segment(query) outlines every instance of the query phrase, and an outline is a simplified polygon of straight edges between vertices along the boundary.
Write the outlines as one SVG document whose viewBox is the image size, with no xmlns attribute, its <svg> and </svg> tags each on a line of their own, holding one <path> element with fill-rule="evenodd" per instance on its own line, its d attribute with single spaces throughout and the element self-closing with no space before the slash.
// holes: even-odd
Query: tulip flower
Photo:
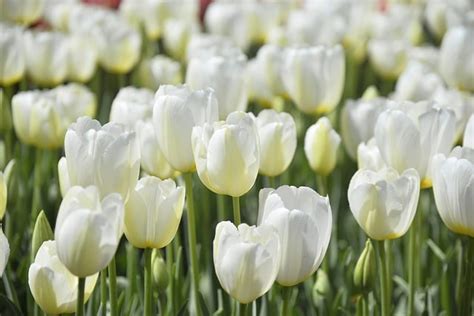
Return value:
<svg viewBox="0 0 474 316">
<path fill-rule="evenodd" d="M 204 58 L 195 58 L 190 61 L 187 68 L 186 79 L 186 83 L 193 89 L 205 89 L 209 87 L 214 89 L 218 103 L 219 111 L 219 119 L 224 120 L 231 112 L 238 111 L 245 111 L 247 107 L 247 96 L 245 78 L 245 58 L 242 54 L 238 56 L 224 58 L 220 56 L 215 56 Z"/>
<path fill-rule="evenodd" d="M 125 206 L 125 221 L 124 233 L 131 244 L 138 248 L 163 248 L 171 242 L 177 232 L 184 206 L 185 190 L 183 186 L 176 186 L 175 182 L 171 179 L 161 180 L 155 177 L 147 176 L 139 180 L 134 190 L 130 192 L 130 197 Z"/>
<path fill-rule="evenodd" d="M 8 189 L 7 184 L 7 180 L 5 177 L 4 173 L 0 171 L 0 220 L 2 220 L 4 216 L 6 209 L 7 201 L 8 193 L 7 195 Z"/>
<path fill-rule="evenodd" d="M 358 260 L 354 269 L 353 283 L 357 289 L 364 293 L 369 293 L 374 287 L 375 282 L 376 278 L 376 259 L 373 246 L 369 238 L 368 239 L 362 252 Z"/>
<path fill-rule="evenodd" d="M 415 169 L 409 169 L 400 174 L 395 169 L 389 168 L 378 171 L 374 171 L 366 169 L 361 169 L 355 173 L 350 182 L 348 190 L 348 198 L 350 208 L 358 224 L 370 238 L 377 240 L 395 239 L 404 235 L 410 227 L 416 212 L 420 190 L 420 177 Z"/>
<path fill-rule="evenodd" d="M 153 124 L 150 122 L 137 122 L 135 128 L 140 146 L 140 161 L 141 167 L 147 174 L 159 177 L 161 179 L 166 179 L 172 177 L 176 172 L 170 165 L 164 156 L 158 144 Z"/>
<path fill-rule="evenodd" d="M 474 215 L 472 211 L 474 196 L 474 149 L 465 147 L 456 147 L 447 158 L 444 154 L 438 154 L 433 157 L 433 189 L 435 200 L 439 215 L 446 226 L 455 233 L 474 237 Z"/>
<path fill-rule="evenodd" d="M 0 277 L 2 277 L 7 264 L 10 252 L 9 242 L 3 232 L 1 225 L 0 226 Z"/>
<path fill-rule="evenodd" d="M 5 24 L 0 24 L 2 31 L 0 34 L 0 50 L 2 53 L 0 56 L 0 84 L 5 87 L 20 81 L 24 74 L 25 68 L 25 59 L 22 42 L 23 30 L 17 27 L 12 27 Z"/>
<path fill-rule="evenodd" d="M 188 62 L 194 58 L 208 58 L 212 56 L 238 56 L 244 53 L 227 37 L 212 34 L 204 33 L 193 33 L 191 37 L 187 46 L 187 51 L 186 58 Z"/>
<path fill-rule="evenodd" d="M 70 80 L 84 83 L 92 79 L 97 67 L 98 57 L 97 49 L 94 44 L 86 37 L 72 34 L 67 40 L 68 42 L 68 74 L 67 76 Z"/>
<path fill-rule="evenodd" d="M 159 86 L 168 84 L 171 85 L 176 85 L 182 83 L 183 79 L 181 73 L 181 67 L 180 63 L 170 58 L 163 55 L 157 55 L 152 58 L 143 60 L 138 67 L 137 80 L 141 86 L 145 87 L 152 90 L 157 90 Z"/>
<path fill-rule="evenodd" d="M 263 45 L 258 51 L 257 55 L 255 59 L 258 69 L 262 74 L 264 80 L 266 84 L 270 89 L 273 95 L 278 96 L 282 96 L 286 94 L 285 88 L 283 82 L 282 68 L 285 57 L 284 50 L 274 45 Z"/>
<path fill-rule="evenodd" d="M 309 187 L 296 187 L 284 185 L 275 190 L 267 188 L 260 191 L 259 196 L 259 202 L 258 221 L 259 225 L 269 225 L 275 228 L 280 238 L 280 245 L 282 254 L 276 282 L 284 286 L 293 286 L 304 281 L 314 273 L 322 262 L 330 241 L 332 222 L 332 214 L 328 197 L 323 197 Z"/>
<path fill-rule="evenodd" d="M 260 145 L 260 165 L 259 170 L 261 174 L 273 177 L 281 174 L 288 168 L 295 154 L 297 144 L 296 125 L 292 116 L 287 113 L 279 113 L 274 110 L 263 110 L 257 115 L 256 122 Z"/>
<path fill-rule="evenodd" d="M 111 193 L 101 200 L 99 189 L 93 185 L 86 188 L 75 186 L 70 189 L 64 197 L 59 209 L 55 229 L 55 235 L 58 257 L 71 273 L 81 278 L 87 277 L 97 273 L 107 266 L 114 256 L 123 232 L 124 205 L 122 197 L 117 193 Z"/>
<path fill-rule="evenodd" d="M 243 112 L 233 112 L 227 118 L 225 122 L 217 122 L 213 124 L 206 123 L 202 126 L 197 126 L 193 128 L 192 135 L 192 145 L 194 157 L 199 177 L 205 186 L 215 193 L 220 194 L 229 195 L 233 197 L 240 197 L 249 191 L 255 182 L 258 172 L 260 164 L 260 152 L 258 134 L 254 119 L 251 115 Z"/>
<path fill-rule="evenodd" d="M 415 168 L 418 172 L 422 181 L 421 188 L 427 188 L 431 186 L 431 159 L 434 154 L 439 153 L 448 153 L 453 146 L 455 131 L 455 119 L 454 112 L 450 110 L 437 108 L 434 103 L 426 102 L 415 103 L 405 102 L 407 103 L 391 104 L 395 107 L 385 111 L 379 116 L 374 130 L 376 142 L 382 156 L 386 164 L 401 172 L 409 168 Z"/>
<path fill-rule="evenodd" d="M 148 121 L 152 118 L 154 99 L 154 95 L 152 91 L 148 89 L 129 86 L 120 89 L 120 90 L 112 102 L 110 114 L 110 121 L 123 124 L 130 131 L 134 130 L 137 121 Z"/>
<path fill-rule="evenodd" d="M 177 86 L 164 85 L 160 87 L 155 96 L 155 103 L 153 111 L 153 122 L 155 129 L 157 140 L 163 154 L 166 158 L 169 164 L 175 169 L 182 172 L 189 172 L 195 170 L 195 163 L 191 143 L 191 134 L 194 127 L 207 123 L 211 124 L 218 119 L 217 101 L 211 89 L 203 90 L 191 90 L 187 85 Z"/>
<path fill-rule="evenodd" d="M 165 49 L 167 53 L 175 59 L 180 60 L 185 60 L 187 51 L 187 45 L 191 36 L 191 34 L 197 32 L 199 28 L 196 22 L 192 20 L 190 21 L 185 20 L 181 19 L 168 19 L 164 24 L 163 44 Z"/>
<path fill-rule="evenodd" d="M 470 43 L 470 39 L 474 38 L 474 26 L 462 26 L 450 29 L 443 38 L 443 41 L 441 45 L 440 62 L 440 71 L 443 77 L 448 84 L 453 87 L 461 90 L 474 91 L 474 62 L 472 58 L 474 54 L 474 47 Z"/>
<path fill-rule="evenodd" d="M 474 150 L 474 114 L 472 115 L 471 115 L 465 129 L 464 133 L 463 142 L 463 146 L 466 147 L 473 148 Z"/>
<path fill-rule="evenodd" d="M 368 48 L 369 58 L 371 63 L 378 74 L 388 80 L 393 80 L 397 79 L 406 67 L 407 59 L 407 52 L 409 44 L 402 40 L 384 39 L 373 39 L 369 41 Z"/>
<path fill-rule="evenodd" d="M 76 311 L 78 284 L 78 278 L 72 274 L 60 260 L 57 251 L 57 242 L 52 240 L 43 242 L 36 255 L 34 261 L 30 266 L 28 274 L 28 283 L 32 294 L 35 301 L 45 313 L 56 315 L 59 314 L 73 313 Z M 84 300 L 87 301 L 92 293 L 98 278 L 98 274 L 94 274 L 86 279 L 85 286 Z"/>
<path fill-rule="evenodd" d="M 25 0 L 21 1 L 13 0 L 3 0 L 2 3 L 2 11 L 0 14 L 0 18 L 5 18 L 8 20 L 21 24 L 28 25 L 36 21 L 40 18 L 43 11 L 44 5 L 44 0 Z"/>
<path fill-rule="evenodd" d="M 133 189 L 138 179 L 140 164 L 140 156 L 139 145 L 134 132 L 128 132 L 123 125 L 112 122 L 101 126 L 99 122 L 86 117 L 82 117 L 71 125 L 66 133 L 64 144 L 65 157 L 61 158 L 58 164 L 59 178 L 61 193 L 65 195 L 70 186 L 80 185 L 85 187 L 91 185 L 96 185 L 102 197 L 114 192 L 119 193 L 125 201 L 128 196 L 129 191 Z"/>
<path fill-rule="evenodd" d="M 287 93 L 301 111 L 310 114 L 322 114 L 330 112 L 335 108 L 341 99 L 344 82 L 345 64 L 343 50 L 341 46 L 337 46 L 330 48 L 321 46 L 306 48 L 295 48 L 287 50 L 283 67 L 283 82 Z"/>
<path fill-rule="evenodd" d="M 332 172 L 335 167 L 337 160 L 337 153 L 341 140 L 340 136 L 337 133 L 332 127 L 328 118 L 322 116 L 316 123 L 309 127 L 306 132 L 304 144 L 304 149 L 306 157 L 307 158 L 311 168 L 317 173 L 321 175 L 326 176 Z"/>
<path fill-rule="evenodd" d="M 375 171 L 378 171 L 386 167 L 386 165 L 377 146 L 375 139 L 371 138 L 367 143 L 360 143 L 358 147 L 357 153 L 357 157 L 358 169 L 367 169 Z"/>
<path fill-rule="evenodd" d="M 138 2 L 134 0 L 122 0 L 120 4 L 119 10 L 132 24 L 136 25 L 138 30 L 141 26 L 143 28 L 148 39 L 153 40 L 157 40 L 161 36 L 163 31 L 162 29 L 163 20 L 166 16 L 166 9 L 164 1 L 142 1 Z"/>
<path fill-rule="evenodd" d="M 267 108 L 272 108 L 275 96 L 265 80 L 265 73 L 261 69 L 261 65 L 259 65 L 255 59 L 248 61 L 245 71 L 246 77 L 246 87 L 248 98 L 251 101 L 257 102 L 261 106 Z"/>
<path fill-rule="evenodd" d="M 256 227 L 242 224 L 237 227 L 230 222 L 221 222 L 217 225 L 215 237 L 213 243 L 213 250 L 214 266 L 217 277 L 223 289 L 231 296 L 242 304 L 250 303 L 266 293 L 272 286 L 277 276 L 280 262 L 280 245 L 278 236 L 271 226 L 264 225 Z"/>
</svg>

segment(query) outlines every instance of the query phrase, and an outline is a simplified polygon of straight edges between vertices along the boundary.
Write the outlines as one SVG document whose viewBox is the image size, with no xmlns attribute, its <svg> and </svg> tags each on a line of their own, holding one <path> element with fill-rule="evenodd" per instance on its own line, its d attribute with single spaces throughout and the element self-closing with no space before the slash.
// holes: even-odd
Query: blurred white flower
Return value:
<svg viewBox="0 0 474 316">
<path fill-rule="evenodd" d="M 268 86 L 273 95 L 278 96 L 284 96 L 286 93 L 282 78 L 283 76 L 283 69 L 282 69 L 285 58 L 285 52 L 282 48 L 272 45 L 268 44 L 261 47 L 258 51 L 256 58 L 254 59 L 257 64 L 257 71 L 261 73 L 265 82 L 266 86 Z"/>
<path fill-rule="evenodd" d="M 163 44 L 166 51 L 171 56 L 175 59 L 183 61 L 186 59 L 187 50 L 187 46 L 192 34 L 197 32 L 199 27 L 197 24 L 192 21 L 187 21 L 180 19 L 168 19 L 164 25 Z"/>
<path fill-rule="evenodd" d="M 18 27 L 14 27 L 6 24 L 0 23 L 0 27 L 2 30 L 0 33 L 0 84 L 5 87 L 20 81 L 24 74 L 25 68 L 25 57 L 24 55 L 22 38 L 23 34 L 23 30 Z"/>
<path fill-rule="evenodd" d="M 193 33 L 191 37 L 187 46 L 187 54 L 186 54 L 188 63 L 192 58 L 207 58 L 211 56 L 238 56 L 244 53 L 228 38 L 223 36 L 210 34 L 206 33 Z"/>
<path fill-rule="evenodd" d="M 397 79 L 404 69 L 407 62 L 407 53 L 409 46 L 404 40 L 371 39 L 368 44 L 368 50 L 370 62 L 378 74 L 387 79 L 393 80 Z"/>
<path fill-rule="evenodd" d="M 89 81 L 93 76 L 97 68 L 98 54 L 96 47 L 88 38 L 82 36 L 71 34 L 68 38 L 68 73 L 67 78 L 73 81 L 84 82 Z"/>
<path fill-rule="evenodd" d="M 466 147 L 473 148 L 474 150 L 474 114 L 472 114 L 469 119 L 464 132 L 463 141 L 463 146 Z"/>
<path fill-rule="evenodd" d="M 43 11 L 44 4 L 44 0 L 1 0 L 1 6 L 0 19 L 6 19 L 19 24 L 27 25 L 31 24 L 36 21 L 40 18 Z"/>
<path fill-rule="evenodd" d="M 358 145 L 357 152 L 357 157 L 358 169 L 367 169 L 375 171 L 378 171 L 386 167 L 386 165 L 376 144 L 375 138 L 371 138 L 367 143 L 362 142 Z"/>
<path fill-rule="evenodd" d="M 0 220 L 2 220 L 4 216 L 6 209 L 8 195 L 8 191 L 7 180 L 3 172 L 1 170 L 0 172 Z"/>
<path fill-rule="evenodd" d="M 168 84 L 175 85 L 179 84 L 183 82 L 183 77 L 181 73 L 181 67 L 180 63 L 164 55 L 157 55 L 148 59 L 143 59 L 139 65 L 136 77 L 139 85 L 152 90 L 158 90 L 159 86 Z"/>
<path fill-rule="evenodd" d="M 10 251 L 9 243 L 6 237 L 3 232 L 1 225 L 0 226 L 0 277 L 2 277 L 9 259 Z"/>
<path fill-rule="evenodd" d="M 148 121 L 152 119 L 154 100 L 154 92 L 145 88 L 136 88 L 132 86 L 128 86 L 120 89 L 120 90 L 112 102 L 110 114 L 110 121 L 123 124 L 130 131 L 134 130 L 135 124 L 139 121 Z"/>
</svg>

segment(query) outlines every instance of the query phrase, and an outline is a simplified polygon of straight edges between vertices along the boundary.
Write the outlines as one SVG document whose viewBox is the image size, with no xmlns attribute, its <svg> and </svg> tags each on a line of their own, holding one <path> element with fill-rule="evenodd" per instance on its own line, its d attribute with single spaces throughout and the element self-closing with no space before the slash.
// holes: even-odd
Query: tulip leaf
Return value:
<svg viewBox="0 0 474 316">
<path fill-rule="evenodd" d="M 446 260 L 446 256 L 445 254 L 431 238 L 428 238 L 428 239 L 426 242 L 429 247 L 433 252 L 440 260 L 441 262 L 445 262 Z"/>
<path fill-rule="evenodd" d="M 19 308 L 9 299 L 4 295 L 0 293 L 0 314 L 3 315 L 9 315 L 14 316 L 19 315 L 23 315 Z"/>
<path fill-rule="evenodd" d="M 182 316 L 186 315 L 187 311 L 187 307 L 189 300 L 190 299 L 186 299 L 181 306 L 178 311 L 177 316 Z"/>
</svg>

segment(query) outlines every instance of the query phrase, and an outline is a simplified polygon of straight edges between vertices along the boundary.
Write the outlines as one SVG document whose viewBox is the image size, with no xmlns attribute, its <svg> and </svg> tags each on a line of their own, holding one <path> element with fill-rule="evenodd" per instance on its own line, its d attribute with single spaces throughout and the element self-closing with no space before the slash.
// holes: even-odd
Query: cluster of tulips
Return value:
<svg viewBox="0 0 474 316">
<path fill-rule="evenodd" d="M 474 4 L 464 1 L 430 0 L 402 4 L 386 0 L 340 1 L 213 1 L 205 5 L 193 0 L 94 1 L 103 4 L 50 0 L 0 0 L 0 171 L 0 268 L 0 315 L 68 314 L 87 315 L 340 315 L 472 315 L 474 308 Z"/>
</svg>

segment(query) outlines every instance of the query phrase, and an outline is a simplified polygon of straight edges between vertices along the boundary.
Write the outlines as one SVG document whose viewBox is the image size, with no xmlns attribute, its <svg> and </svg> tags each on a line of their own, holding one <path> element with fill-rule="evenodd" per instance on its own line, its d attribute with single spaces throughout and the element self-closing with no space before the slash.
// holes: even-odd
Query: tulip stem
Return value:
<svg viewBox="0 0 474 316">
<path fill-rule="evenodd" d="M 473 309 L 472 309 L 474 293 L 472 293 L 473 289 L 474 277 L 474 241 L 474 237 L 467 237 L 464 254 L 463 265 L 463 271 L 465 282 L 465 286 L 461 293 L 460 307 L 460 311 L 459 315 L 472 315 Z"/>
<path fill-rule="evenodd" d="M 77 302 L 76 315 L 79 316 L 83 316 L 84 314 L 84 296 L 85 282 L 85 278 L 78 277 L 78 291 Z"/>
<path fill-rule="evenodd" d="M 199 284 L 199 269 L 197 257 L 197 247 L 196 228 L 194 208 L 194 203 L 192 183 L 192 173 L 185 173 L 184 176 L 186 193 L 187 197 L 186 199 L 187 209 L 187 223 L 188 237 L 190 256 L 191 265 L 192 281 L 192 293 L 194 300 L 194 305 L 197 316 L 201 316 L 201 311 L 199 305 L 199 300 L 198 296 L 199 292 L 198 288 Z"/>
<path fill-rule="evenodd" d="M 388 275 L 385 251 L 384 250 L 384 241 L 380 241 L 374 240 L 374 248 L 376 253 L 378 264 L 378 268 L 380 283 L 381 308 L 381 315 L 386 316 L 390 315 L 390 300 L 388 294 Z"/>
<path fill-rule="evenodd" d="M 415 269 L 417 252 L 416 249 L 416 240 L 418 233 L 417 217 L 420 216 L 421 209 L 419 206 L 415 216 L 415 218 L 412 223 L 409 233 L 409 244 L 408 267 L 408 279 L 409 287 L 408 308 L 407 315 L 410 316 L 414 315 L 414 298 L 416 289 L 415 282 Z"/>
<path fill-rule="evenodd" d="M 100 273 L 100 286 L 101 306 L 101 314 L 102 316 L 106 316 L 107 312 L 107 270 L 105 267 Z"/>
<path fill-rule="evenodd" d="M 152 308 L 151 304 L 152 296 L 152 273 L 151 269 L 152 269 L 151 265 L 152 249 L 150 248 L 145 248 L 144 253 L 144 296 L 145 294 L 144 301 L 144 316 L 151 316 L 152 314 Z"/>
<path fill-rule="evenodd" d="M 281 311 L 281 316 L 286 316 L 290 315 L 290 310 L 289 310 L 291 294 L 292 287 L 283 287 L 282 290 L 282 299 L 283 299 Z"/>
<path fill-rule="evenodd" d="M 241 303 L 239 307 L 239 312 L 240 316 L 245 316 L 247 315 L 247 311 L 248 307 L 249 304 L 243 304 Z"/>
<path fill-rule="evenodd" d="M 241 221 L 240 206 L 240 202 L 239 197 L 232 197 L 233 209 L 234 223 L 236 226 L 240 225 Z"/>
<path fill-rule="evenodd" d="M 118 314 L 117 293 L 116 272 L 116 267 L 115 256 L 114 256 L 109 264 L 108 268 L 109 280 L 109 295 L 111 311 L 111 315 L 113 316 L 117 316 Z"/>
</svg>

